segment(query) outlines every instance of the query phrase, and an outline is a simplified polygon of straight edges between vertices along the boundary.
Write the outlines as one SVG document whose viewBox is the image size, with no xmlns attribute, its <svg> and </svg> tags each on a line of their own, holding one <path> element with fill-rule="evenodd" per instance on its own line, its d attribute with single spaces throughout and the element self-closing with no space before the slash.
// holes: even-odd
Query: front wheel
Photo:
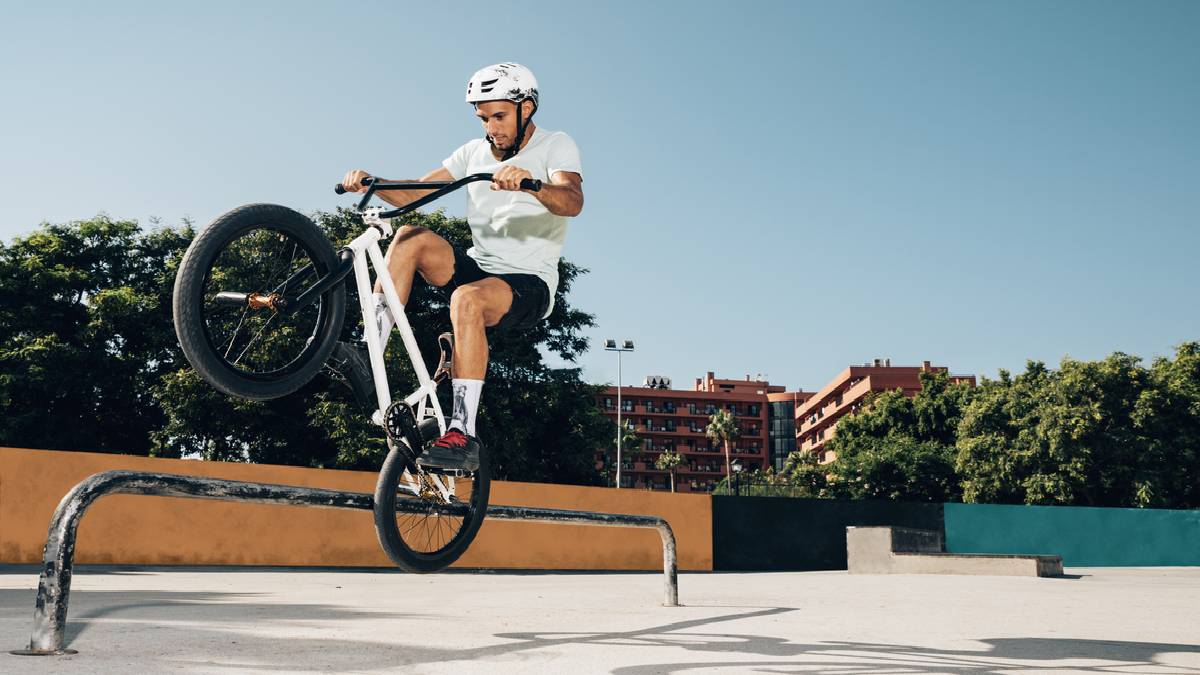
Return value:
<svg viewBox="0 0 1200 675">
<path fill-rule="evenodd" d="M 308 217 L 280 205 L 256 204 L 240 207 L 221 216 L 195 238 L 184 255 L 175 280 L 173 310 L 176 333 L 185 356 L 198 373 L 215 388 L 230 395 L 253 400 L 267 400 L 293 393 L 307 383 L 319 370 L 335 346 L 345 315 L 346 301 L 344 284 L 336 284 L 296 311 L 285 311 L 287 305 L 337 266 L 338 259 L 325 235 Z"/>
<path fill-rule="evenodd" d="M 480 465 L 476 472 L 453 476 L 421 471 L 414 475 L 408 471 L 407 448 L 393 447 L 381 469 L 374 496 L 374 512 L 377 535 L 381 546 L 394 563 L 406 571 L 421 573 L 437 572 L 455 562 L 466 550 L 473 540 L 486 515 L 490 489 L 490 467 L 486 448 L 481 450 Z"/>
</svg>

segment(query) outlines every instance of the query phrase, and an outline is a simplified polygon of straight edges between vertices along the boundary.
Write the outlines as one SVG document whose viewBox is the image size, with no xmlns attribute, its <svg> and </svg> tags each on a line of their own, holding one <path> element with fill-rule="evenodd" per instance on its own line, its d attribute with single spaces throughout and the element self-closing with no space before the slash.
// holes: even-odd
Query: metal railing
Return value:
<svg viewBox="0 0 1200 675">
<path fill-rule="evenodd" d="M 811 497 L 811 489 L 803 486 L 780 483 L 772 483 L 741 477 L 741 474 L 735 473 L 732 480 L 716 485 L 711 494 L 723 496 L 759 496 L 805 498 Z"/>
<path fill-rule="evenodd" d="M 91 476 L 78 484 L 61 500 L 50 522 L 35 607 L 33 630 L 29 648 L 10 652 L 21 655 L 56 655 L 76 653 L 63 647 L 78 525 L 85 512 L 100 497 L 111 494 L 125 494 L 193 498 L 227 501 L 366 510 L 374 510 L 372 494 L 168 474 L 126 471 L 108 471 Z M 492 505 L 488 507 L 487 518 L 494 519 L 597 526 L 652 528 L 657 530 L 662 540 L 665 593 L 664 606 L 678 606 L 676 541 L 670 525 L 661 517 L 524 507 Z M 465 507 L 434 506 L 409 498 L 398 498 L 396 510 L 412 513 L 427 513 L 431 510 L 448 515 L 464 515 Z"/>
</svg>

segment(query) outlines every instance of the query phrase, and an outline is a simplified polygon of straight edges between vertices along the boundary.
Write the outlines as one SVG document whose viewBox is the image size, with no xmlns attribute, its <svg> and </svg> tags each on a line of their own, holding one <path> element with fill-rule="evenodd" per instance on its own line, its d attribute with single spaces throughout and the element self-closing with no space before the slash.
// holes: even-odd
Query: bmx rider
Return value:
<svg viewBox="0 0 1200 675">
<path fill-rule="evenodd" d="M 473 246 L 462 252 L 428 228 L 406 225 L 399 228 L 386 254 L 387 267 L 402 303 L 407 304 L 416 272 L 428 283 L 449 293 L 455 350 L 452 367 L 453 413 L 445 434 L 424 451 L 418 462 L 427 467 L 473 470 L 478 469 L 481 445 L 476 435 L 475 421 L 488 364 L 487 331 L 525 332 L 551 314 L 558 282 L 558 265 L 570 217 L 578 215 L 583 207 L 582 172 L 577 145 L 566 133 L 541 129 L 532 121 L 539 104 L 538 85 L 530 69 L 515 63 L 501 63 L 478 70 L 468 82 L 466 98 L 482 125 L 486 137 L 469 140 L 419 181 L 453 181 L 478 172 L 494 173 L 493 180 L 468 186 L 467 220 L 471 230 Z M 348 379 L 359 398 L 368 400 L 373 386 L 367 361 L 361 350 L 339 342 L 332 357 L 336 368 Z M 385 344 L 394 324 L 378 281 L 374 287 L 381 342 Z M 376 194 L 394 206 L 403 206 L 433 191 L 383 191 Z M 341 184 L 348 191 L 363 192 L 367 171 L 353 170 L 346 174 Z M 520 190 L 521 179 L 540 179 L 544 184 L 539 192 Z"/>
</svg>

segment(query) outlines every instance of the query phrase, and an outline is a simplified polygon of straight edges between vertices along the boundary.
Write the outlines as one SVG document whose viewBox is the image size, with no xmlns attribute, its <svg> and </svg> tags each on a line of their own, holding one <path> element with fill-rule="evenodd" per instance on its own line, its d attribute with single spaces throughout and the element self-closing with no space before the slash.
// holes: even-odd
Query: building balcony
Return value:
<svg viewBox="0 0 1200 675">
<path fill-rule="evenodd" d="M 647 433 L 676 433 L 680 431 L 680 428 L 675 427 L 635 425 L 635 430 Z"/>
</svg>

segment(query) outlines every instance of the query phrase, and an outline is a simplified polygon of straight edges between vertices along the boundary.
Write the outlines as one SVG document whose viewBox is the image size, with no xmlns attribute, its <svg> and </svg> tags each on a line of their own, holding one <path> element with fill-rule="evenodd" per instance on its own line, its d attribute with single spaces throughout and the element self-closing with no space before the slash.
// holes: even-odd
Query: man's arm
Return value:
<svg viewBox="0 0 1200 675">
<path fill-rule="evenodd" d="M 433 192 L 432 190 L 391 190 L 379 191 L 374 194 L 390 204 L 397 207 L 405 206 Z M 364 192 L 368 189 L 361 184 L 362 179 L 371 176 L 367 172 L 360 170 L 355 170 L 347 173 L 342 183 L 347 191 L 356 192 Z M 442 166 L 420 178 L 418 182 L 449 182 L 455 180 L 449 171 Z M 378 182 L 412 182 L 405 180 L 396 180 L 374 177 Z"/>
<path fill-rule="evenodd" d="M 524 191 L 533 196 L 553 214 L 568 217 L 575 217 L 581 212 L 584 201 L 581 175 L 574 172 L 559 171 L 552 174 L 550 183 L 544 183 L 540 191 L 536 192 Z M 508 164 L 494 175 L 492 190 L 520 190 L 519 183 L 524 178 L 532 178 L 530 171 Z"/>
</svg>

